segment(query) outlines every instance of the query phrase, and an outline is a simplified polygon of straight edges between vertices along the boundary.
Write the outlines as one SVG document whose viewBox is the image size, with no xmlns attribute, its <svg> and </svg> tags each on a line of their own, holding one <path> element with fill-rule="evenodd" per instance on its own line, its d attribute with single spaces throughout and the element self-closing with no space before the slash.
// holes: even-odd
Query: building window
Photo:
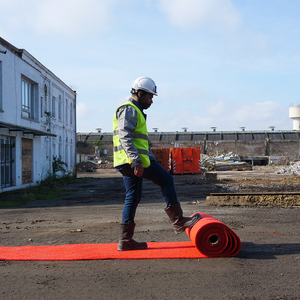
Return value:
<svg viewBox="0 0 300 300">
<path fill-rule="evenodd" d="M 0 60 L 0 111 L 4 110 L 3 109 L 2 98 L 2 63 Z"/>
<path fill-rule="evenodd" d="M 47 92 L 48 94 L 47 90 L 47 86 L 45 83 L 44 88 L 44 98 L 45 102 L 44 107 L 44 112 L 47 111 L 47 105 L 48 107 L 47 98 Z"/>
<path fill-rule="evenodd" d="M 49 137 L 46 137 L 45 140 L 45 149 L 46 159 L 50 160 L 49 159 L 49 155 L 50 153 L 49 144 L 50 146 L 49 141 Z"/>
<path fill-rule="evenodd" d="M 60 158 L 62 158 L 62 139 L 60 135 L 59 138 L 59 153 L 58 153 Z"/>
<path fill-rule="evenodd" d="M 73 146 L 73 139 L 71 139 L 70 150 L 70 166 L 73 167 L 74 156 L 73 149 L 74 149 Z"/>
<path fill-rule="evenodd" d="M 68 167 L 69 163 L 68 165 L 69 156 L 68 153 L 69 155 L 68 150 L 68 137 L 66 137 L 65 152 L 65 163 L 66 163 Z"/>
<path fill-rule="evenodd" d="M 57 152 L 56 143 L 56 139 L 53 139 L 52 149 L 54 150 L 52 150 L 53 156 L 57 156 L 56 150 Z"/>
<path fill-rule="evenodd" d="M 41 118 L 43 115 L 43 97 L 41 97 L 41 103 L 40 101 L 41 107 Z"/>
<path fill-rule="evenodd" d="M 61 95 L 59 95 L 59 99 L 58 110 L 58 115 L 60 121 L 62 117 L 62 104 Z"/>
<path fill-rule="evenodd" d="M 52 116 L 55 117 L 55 113 L 56 105 L 55 106 L 56 101 L 55 97 L 52 97 Z"/>
<path fill-rule="evenodd" d="M 65 118 L 65 122 L 67 125 L 68 121 L 68 101 L 66 98 L 66 105 Z"/>
<path fill-rule="evenodd" d="M 22 79 L 22 116 L 26 118 L 33 119 L 35 118 L 34 113 L 35 109 L 35 105 L 36 85 L 33 83 L 24 79 Z"/>
<path fill-rule="evenodd" d="M 14 143 L 12 138 L 6 138 L 0 137 L 0 141 L 1 157 L 0 156 L 1 171 L 0 176 L 1 188 L 11 186 L 13 185 L 13 162 L 14 164 L 13 153 Z"/>
<path fill-rule="evenodd" d="M 71 102 L 70 109 L 70 125 L 74 124 L 73 123 L 73 112 L 72 114 L 73 108 L 72 110 L 73 106 Z"/>
</svg>

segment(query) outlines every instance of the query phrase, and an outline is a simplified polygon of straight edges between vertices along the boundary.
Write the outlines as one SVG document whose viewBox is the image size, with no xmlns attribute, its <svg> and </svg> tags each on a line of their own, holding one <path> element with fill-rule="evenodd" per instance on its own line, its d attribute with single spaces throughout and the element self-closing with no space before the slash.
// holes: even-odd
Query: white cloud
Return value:
<svg viewBox="0 0 300 300">
<path fill-rule="evenodd" d="M 184 0 L 186 1 L 178 0 L 159 0 L 159 8 L 168 15 L 171 22 L 176 25 L 183 28 L 199 27 L 208 27 L 212 30 L 218 32 L 224 32 L 236 29 L 241 24 L 241 17 L 240 15 L 230 0 Z"/>
<path fill-rule="evenodd" d="M 89 109 L 86 104 L 81 102 L 77 102 L 76 113 L 78 119 L 83 119 L 88 116 L 88 111 Z"/>
<path fill-rule="evenodd" d="M 279 129 L 289 129 L 291 125 L 288 118 L 288 107 L 271 101 L 252 103 L 235 102 L 225 99 L 219 99 L 218 101 L 208 104 L 206 108 L 207 115 L 211 117 L 213 123 L 209 126 L 217 126 L 219 130 L 239 130 L 240 127 L 246 127 L 246 130 L 265 130 L 269 129 L 269 126 L 275 126 Z"/>
<path fill-rule="evenodd" d="M 115 1 L 111 0 L 87 0 L 83 1 L 79 0 L 64 0 L 63 2 L 60 0 L 50 0 L 46 1 L 40 1 L 41 4 L 39 10 L 38 17 L 35 24 L 37 29 L 42 32 L 52 31 L 60 33 L 71 34 L 71 35 L 80 34 L 87 32 L 90 30 L 95 33 L 106 29 L 106 25 L 109 20 L 109 10 Z"/>
<path fill-rule="evenodd" d="M 23 1 L 21 0 L 8 1 L 0 0 L 1 11 L 0 16 L 4 22 L 15 28 L 29 26 L 32 30 L 41 34 L 52 33 L 63 35 L 71 35 L 73 36 L 82 34 L 95 33 L 106 30 L 110 21 L 110 10 L 117 0 L 84 0 L 86 1 L 78 0 L 42 0 L 44 1 L 36 0 Z"/>
<path fill-rule="evenodd" d="M 108 118 L 107 117 L 107 113 L 106 109 L 99 104 L 95 104 L 89 103 L 88 104 L 81 102 L 77 102 L 77 108 L 76 112 L 77 118 L 77 128 L 79 132 L 90 132 L 94 130 L 96 128 L 106 124 Z M 110 124 L 113 122 L 111 121 L 108 123 Z M 110 119 L 112 120 L 112 116 Z"/>
<path fill-rule="evenodd" d="M 182 127 L 187 127 L 189 131 L 210 131 L 212 127 L 217 127 L 217 131 L 233 131 L 240 130 L 240 127 L 246 127 L 246 130 L 269 130 L 269 126 L 274 126 L 279 130 L 288 130 L 292 129 L 292 121 L 288 117 L 288 107 L 271 101 L 253 103 L 235 102 L 229 99 L 224 98 L 196 107 L 193 104 L 190 109 L 183 106 L 171 111 L 165 110 L 158 112 L 153 110 L 148 112 L 148 131 L 153 127 L 158 127 L 160 131 L 182 131 Z"/>
<path fill-rule="evenodd" d="M 189 131 L 210 131 L 213 126 L 217 127 L 217 131 L 233 131 L 240 130 L 240 127 L 246 127 L 246 130 L 269 130 L 269 126 L 274 126 L 279 130 L 292 130 L 292 121 L 288 116 L 288 106 L 276 103 L 271 101 L 252 103 L 235 102 L 228 99 L 219 99 L 219 100 L 198 106 L 191 105 L 191 107 L 187 107 L 183 105 L 169 109 L 156 109 L 155 105 L 146 111 L 148 130 L 152 132 L 152 128 L 157 127 L 159 131 L 167 132 L 170 131 L 182 131 L 182 127 L 187 127 Z M 98 127 L 103 128 L 103 132 L 112 132 L 112 122 L 113 114 L 118 105 L 125 102 L 125 98 L 119 98 L 113 106 L 101 107 L 100 104 L 92 106 L 86 105 L 83 103 L 78 103 L 77 114 L 79 132 L 89 132 Z"/>
</svg>

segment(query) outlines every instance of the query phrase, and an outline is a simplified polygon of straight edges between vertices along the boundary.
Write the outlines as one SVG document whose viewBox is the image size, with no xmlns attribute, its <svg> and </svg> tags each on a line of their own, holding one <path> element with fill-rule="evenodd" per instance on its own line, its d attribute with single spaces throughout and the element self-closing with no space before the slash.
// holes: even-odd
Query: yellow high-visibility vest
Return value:
<svg viewBox="0 0 300 300">
<path fill-rule="evenodd" d="M 132 164 L 132 162 L 130 158 L 125 151 L 122 146 L 119 138 L 119 132 L 117 114 L 118 110 L 123 106 L 129 105 L 135 108 L 137 112 L 137 125 L 134 131 L 134 135 L 133 142 L 136 149 L 137 149 L 143 165 L 146 168 L 150 166 L 149 152 L 149 139 L 148 134 L 145 117 L 137 106 L 132 103 L 129 101 L 119 107 L 116 112 L 113 119 L 113 142 L 114 150 L 113 148 L 114 154 L 114 167 L 116 167 L 127 163 Z"/>
</svg>

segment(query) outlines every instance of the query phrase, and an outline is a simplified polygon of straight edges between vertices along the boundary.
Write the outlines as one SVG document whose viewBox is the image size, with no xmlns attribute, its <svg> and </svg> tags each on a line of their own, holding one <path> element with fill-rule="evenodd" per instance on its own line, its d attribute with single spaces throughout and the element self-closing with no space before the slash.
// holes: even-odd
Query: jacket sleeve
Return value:
<svg viewBox="0 0 300 300">
<path fill-rule="evenodd" d="M 143 164 L 138 153 L 138 151 L 135 147 L 133 141 L 134 135 L 134 131 L 137 125 L 137 114 L 136 110 L 132 106 L 126 105 L 127 106 L 123 106 L 118 110 L 117 114 L 119 133 L 119 138 L 122 145 L 125 151 L 131 160 L 132 162 L 132 167 Z"/>
</svg>

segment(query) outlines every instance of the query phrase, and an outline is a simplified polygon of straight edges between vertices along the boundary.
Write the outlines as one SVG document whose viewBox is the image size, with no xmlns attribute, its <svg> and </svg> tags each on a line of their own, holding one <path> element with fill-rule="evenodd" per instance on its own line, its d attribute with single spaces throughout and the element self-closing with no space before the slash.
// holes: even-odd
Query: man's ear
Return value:
<svg viewBox="0 0 300 300">
<path fill-rule="evenodd" d="M 141 98 L 143 96 L 143 92 L 142 91 L 138 91 L 138 98 Z"/>
</svg>

